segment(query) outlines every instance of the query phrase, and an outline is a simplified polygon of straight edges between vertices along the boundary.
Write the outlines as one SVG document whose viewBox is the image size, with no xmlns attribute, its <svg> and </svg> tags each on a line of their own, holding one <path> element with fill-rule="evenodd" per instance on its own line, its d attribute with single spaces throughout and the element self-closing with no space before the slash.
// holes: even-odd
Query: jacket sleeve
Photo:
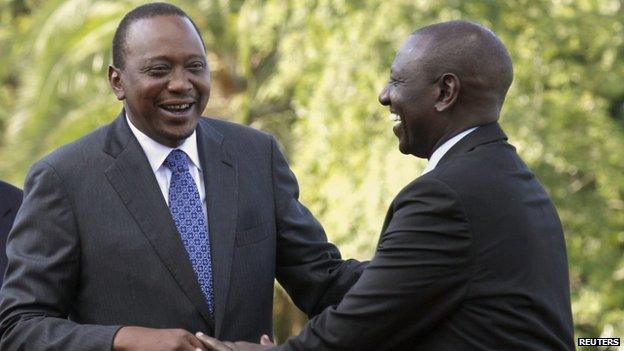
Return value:
<svg viewBox="0 0 624 351">
<path fill-rule="evenodd" d="M 272 158 L 273 188 L 275 196 L 276 225 L 277 231 L 276 264 L 276 277 L 292 299 L 295 304 L 310 317 L 319 313 L 329 306 L 337 304 L 360 276 L 366 264 L 353 260 L 343 260 L 337 248 L 327 241 L 326 235 L 321 225 L 308 210 L 298 199 L 299 191 L 297 181 L 273 137 L 271 141 Z"/>
<path fill-rule="evenodd" d="M 80 260 L 79 238 L 70 200 L 66 194 L 62 181 L 52 167 L 42 160 L 33 166 L 26 180 L 24 201 L 18 214 L 7 244 L 8 266 L 5 280 L 0 293 L 0 350 L 52 351 L 54 350 L 111 351 L 114 336 L 120 326 L 79 325 L 67 319 L 70 314 L 79 278 Z"/>
<path fill-rule="evenodd" d="M 299 335 L 289 339 L 283 344 L 271 350 L 381 350 L 405 349 L 405 345 L 411 345 L 452 312 L 460 303 L 468 291 L 473 259 L 471 247 L 472 243 L 470 227 L 460 200 L 456 193 L 441 182 L 433 179 L 415 181 L 400 193 L 393 203 L 385 229 L 374 257 L 358 281 L 338 305 L 327 309 L 310 321 Z"/>
</svg>

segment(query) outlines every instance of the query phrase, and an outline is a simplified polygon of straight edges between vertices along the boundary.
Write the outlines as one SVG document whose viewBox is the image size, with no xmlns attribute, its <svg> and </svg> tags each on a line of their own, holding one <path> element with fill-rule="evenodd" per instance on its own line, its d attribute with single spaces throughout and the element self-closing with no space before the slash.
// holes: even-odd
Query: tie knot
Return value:
<svg viewBox="0 0 624 351">
<path fill-rule="evenodd" d="M 164 161 L 164 165 L 168 168 L 174 173 L 180 173 L 188 171 L 189 168 L 188 165 L 187 157 L 184 151 L 177 149 L 173 149 Z"/>
</svg>

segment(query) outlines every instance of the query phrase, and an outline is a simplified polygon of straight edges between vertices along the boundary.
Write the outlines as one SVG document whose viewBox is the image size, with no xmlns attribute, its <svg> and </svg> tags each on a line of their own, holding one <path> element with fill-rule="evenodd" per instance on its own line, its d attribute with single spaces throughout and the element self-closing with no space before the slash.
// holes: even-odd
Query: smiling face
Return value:
<svg viewBox="0 0 624 351">
<path fill-rule="evenodd" d="M 430 40 L 429 36 L 416 34 L 410 36 L 400 49 L 392 65 L 390 80 L 379 95 L 379 102 L 383 105 L 389 107 L 394 119 L 399 122 L 392 128 L 399 141 L 399 148 L 402 153 L 424 158 L 430 157 L 433 147 L 442 135 L 445 127 L 443 124 L 445 119 L 440 117 L 435 105 L 441 95 L 438 86 L 438 77 L 432 76 L 423 63 Z"/>
<path fill-rule="evenodd" d="M 192 134 L 208 101 L 210 93 L 210 74 L 203 45 L 199 36 L 192 24 L 187 18 L 175 15 L 164 15 L 138 20 L 130 25 L 123 50 L 124 69 L 109 67 L 109 77 L 110 83 L 118 99 L 124 101 L 124 106 L 132 123 L 140 130 L 154 140 L 164 145 L 175 147 Z"/>
</svg>

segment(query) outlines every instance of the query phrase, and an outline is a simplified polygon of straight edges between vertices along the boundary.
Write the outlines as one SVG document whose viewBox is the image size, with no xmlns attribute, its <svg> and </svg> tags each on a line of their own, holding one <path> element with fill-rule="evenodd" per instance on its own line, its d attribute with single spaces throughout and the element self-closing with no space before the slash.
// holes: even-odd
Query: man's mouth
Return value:
<svg viewBox="0 0 624 351">
<path fill-rule="evenodd" d="M 180 114 L 184 113 L 188 111 L 192 108 L 193 104 L 194 103 L 184 103 L 180 104 L 162 104 L 158 106 L 169 112 L 176 114 Z"/>
<path fill-rule="evenodd" d="M 401 118 L 398 114 L 392 113 L 390 115 L 391 120 L 395 122 L 401 122 Z"/>
<path fill-rule="evenodd" d="M 400 139 L 402 134 L 403 125 L 401 116 L 391 111 L 390 118 L 392 121 L 397 122 L 392 128 L 395 135 Z"/>
</svg>

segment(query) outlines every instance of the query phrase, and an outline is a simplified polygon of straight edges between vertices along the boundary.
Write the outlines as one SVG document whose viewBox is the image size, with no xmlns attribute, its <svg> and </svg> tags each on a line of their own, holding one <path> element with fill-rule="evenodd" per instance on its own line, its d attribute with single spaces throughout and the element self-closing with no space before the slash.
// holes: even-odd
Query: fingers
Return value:
<svg viewBox="0 0 624 351">
<path fill-rule="evenodd" d="M 170 331 L 177 340 L 178 340 L 178 344 L 176 349 L 188 351 L 206 351 L 201 341 L 197 339 L 194 335 L 185 330 L 181 329 L 174 329 Z"/>
<path fill-rule="evenodd" d="M 203 343 L 204 347 L 206 347 L 208 351 L 234 351 L 234 345 L 228 342 L 224 343 L 218 340 L 202 333 L 203 332 L 199 332 L 194 335 Z"/>
<path fill-rule="evenodd" d="M 261 344 L 259 345 L 246 342 L 239 342 L 233 343 L 228 341 L 222 342 L 217 339 L 204 334 L 198 331 L 195 335 L 199 341 L 201 341 L 204 347 L 209 351 L 224 351 L 261 350 L 265 350 L 272 346 L 275 346 L 267 335 L 263 335 L 260 340 Z"/>
<path fill-rule="evenodd" d="M 154 329 L 150 328 L 126 326 L 120 329 L 113 340 L 113 350 L 172 350 L 197 351 L 206 351 L 206 349 L 201 341 L 197 339 L 194 335 L 183 329 Z"/>
<path fill-rule="evenodd" d="M 232 342 L 226 341 L 224 342 L 223 342 L 230 350 L 234 351 L 238 351 L 240 349 L 235 345 L 237 344 Z"/>
<path fill-rule="evenodd" d="M 260 339 L 260 344 L 266 346 L 275 346 L 273 342 L 270 339 L 268 335 L 264 334 L 263 334 Z"/>
<path fill-rule="evenodd" d="M 204 344 L 194 335 L 186 331 L 184 336 L 189 345 L 189 350 L 196 351 L 206 351 L 205 347 L 204 349 Z"/>
</svg>

